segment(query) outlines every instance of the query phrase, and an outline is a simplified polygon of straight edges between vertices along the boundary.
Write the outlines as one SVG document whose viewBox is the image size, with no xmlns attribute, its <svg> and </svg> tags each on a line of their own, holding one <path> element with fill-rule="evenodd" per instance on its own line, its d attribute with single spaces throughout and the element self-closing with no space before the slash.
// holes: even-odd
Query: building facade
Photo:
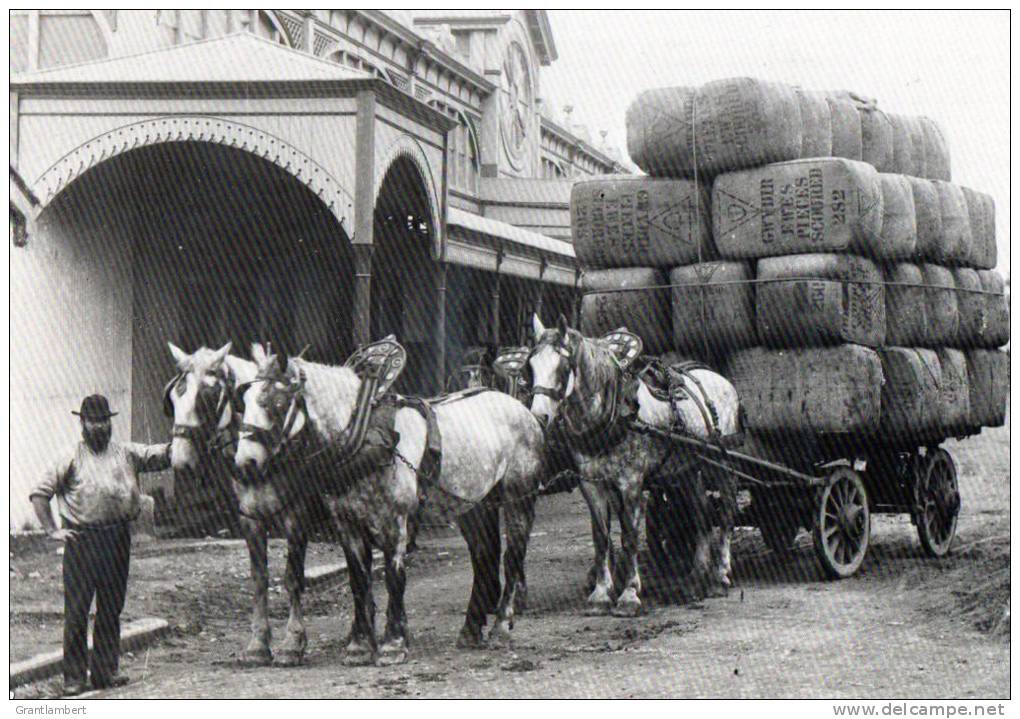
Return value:
<svg viewBox="0 0 1020 719">
<path fill-rule="evenodd" d="M 241 355 L 252 341 L 267 341 L 286 354 L 310 345 L 309 358 L 340 363 L 357 345 L 393 332 L 409 350 L 401 391 L 436 394 L 471 346 L 519 343 L 532 310 L 553 316 L 572 307 L 578 277 L 569 238 L 569 185 L 579 177 L 626 170 L 614 156 L 542 113 L 541 69 L 558 58 L 547 16 L 542 11 L 446 11 L 423 14 L 370 11 L 147 11 L 16 11 L 11 14 L 11 306 L 12 528 L 32 520 L 26 492 L 59 446 L 78 437 L 72 410 L 86 393 L 103 392 L 121 413 L 114 419 L 118 436 L 146 442 L 167 438 L 171 422 L 160 411 L 160 388 L 174 372 L 166 341 L 189 350 L 231 342 Z"/>
</svg>

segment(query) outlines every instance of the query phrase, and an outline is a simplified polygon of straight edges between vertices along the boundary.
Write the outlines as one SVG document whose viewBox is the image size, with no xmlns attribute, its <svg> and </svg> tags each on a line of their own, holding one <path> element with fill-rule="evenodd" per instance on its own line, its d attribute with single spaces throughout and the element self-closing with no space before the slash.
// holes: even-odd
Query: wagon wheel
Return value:
<svg viewBox="0 0 1020 719">
<path fill-rule="evenodd" d="M 769 549 L 778 554 L 788 554 L 793 548 L 799 529 L 799 509 L 794 503 L 794 499 L 786 494 L 765 490 L 752 491 L 752 499 L 759 529 L 764 542 Z"/>
<path fill-rule="evenodd" d="M 934 557 L 942 557 L 948 554 L 956 532 L 958 517 L 961 504 L 955 464 L 951 456 L 946 450 L 939 448 L 925 456 L 918 464 L 915 480 L 915 516 L 920 542 L 926 553 Z"/>
<path fill-rule="evenodd" d="M 849 467 L 841 466 L 830 471 L 826 485 L 819 491 L 814 514 L 813 538 L 815 550 L 825 572 L 830 578 L 839 579 L 851 576 L 859 569 L 867 552 L 870 536 L 870 513 L 866 491 L 859 474 Z"/>
</svg>

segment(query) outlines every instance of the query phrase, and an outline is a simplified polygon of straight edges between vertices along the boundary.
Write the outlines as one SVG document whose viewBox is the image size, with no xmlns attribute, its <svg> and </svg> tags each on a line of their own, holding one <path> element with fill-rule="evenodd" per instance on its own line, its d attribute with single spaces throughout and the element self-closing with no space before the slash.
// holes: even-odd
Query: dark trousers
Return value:
<svg viewBox="0 0 1020 719">
<path fill-rule="evenodd" d="M 92 599 L 96 598 L 96 617 L 93 635 L 93 652 L 91 658 L 91 678 L 93 683 L 103 683 L 116 674 L 119 662 L 120 642 L 120 617 L 125 601 L 130 559 L 131 536 L 128 523 L 100 529 L 84 529 L 64 523 L 70 528 L 80 530 L 76 538 L 66 542 L 63 561 L 64 605 L 63 670 L 65 683 L 85 681 L 89 660 L 87 641 L 88 619 Z"/>
</svg>

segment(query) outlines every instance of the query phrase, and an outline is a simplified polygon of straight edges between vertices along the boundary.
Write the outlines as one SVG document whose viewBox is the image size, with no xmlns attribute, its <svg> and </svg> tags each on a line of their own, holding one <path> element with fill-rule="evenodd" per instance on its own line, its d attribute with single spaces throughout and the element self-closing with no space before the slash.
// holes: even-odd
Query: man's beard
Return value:
<svg viewBox="0 0 1020 719">
<path fill-rule="evenodd" d="M 109 428 L 92 429 L 91 431 L 83 428 L 83 437 L 86 444 L 93 452 L 99 453 L 105 450 L 109 443 L 113 431 Z"/>
</svg>

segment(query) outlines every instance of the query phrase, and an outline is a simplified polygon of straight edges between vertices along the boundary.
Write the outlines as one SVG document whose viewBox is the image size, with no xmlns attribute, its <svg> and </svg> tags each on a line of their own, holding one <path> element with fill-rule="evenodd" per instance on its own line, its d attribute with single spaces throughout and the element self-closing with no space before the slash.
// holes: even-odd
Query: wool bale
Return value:
<svg viewBox="0 0 1020 719">
<path fill-rule="evenodd" d="M 925 131 L 920 116 L 905 115 L 904 119 L 908 136 L 912 144 L 913 170 L 909 174 L 913 176 L 929 179 L 927 171 L 927 161 Z"/>
<path fill-rule="evenodd" d="M 693 140 L 694 131 L 693 114 L 696 87 L 668 87 L 648 90 L 640 93 L 629 106 L 625 118 L 628 154 L 639 167 L 650 175 L 665 177 L 690 177 L 694 175 Z"/>
<path fill-rule="evenodd" d="M 938 397 L 940 426 L 944 434 L 949 435 L 960 433 L 970 425 L 970 406 L 966 356 L 961 350 L 949 348 L 941 348 L 936 351 L 941 371 Z"/>
<path fill-rule="evenodd" d="M 862 160 L 872 165 L 880 172 L 895 172 L 894 153 L 894 136 L 892 124 L 885 112 L 874 109 L 858 108 L 859 112 L 862 131 Z"/>
<path fill-rule="evenodd" d="M 672 297 L 673 345 L 679 351 L 694 351 L 704 354 L 706 346 L 710 352 L 731 350 L 756 345 L 753 285 L 748 282 L 753 276 L 750 266 L 744 262 L 711 262 L 676 268 L 670 274 Z"/>
<path fill-rule="evenodd" d="M 570 206 L 573 243 L 578 261 L 583 268 L 599 269 L 617 267 L 656 267 L 669 268 L 715 257 L 710 237 L 709 196 L 707 187 L 693 181 L 616 175 L 579 182 L 573 185 Z"/>
<path fill-rule="evenodd" d="M 827 348 L 772 350 L 759 347 L 738 351 L 730 355 L 725 374 L 737 389 L 745 415 L 745 429 L 763 433 L 781 433 L 870 434 L 878 427 L 881 405 L 882 370 L 880 359 L 875 351 L 855 344 Z"/>
<path fill-rule="evenodd" d="M 969 257 L 964 261 L 967 265 L 980 269 L 993 269 L 997 262 L 996 230 L 995 219 L 995 205 L 994 200 L 990 195 L 965 187 L 961 187 L 966 205 L 972 239 L 971 251 Z"/>
<path fill-rule="evenodd" d="M 807 91 L 800 88 L 795 88 L 800 106 L 802 125 L 802 146 L 800 156 L 804 158 L 825 157 L 832 156 L 832 130 L 830 109 L 826 97 L 820 93 Z"/>
<path fill-rule="evenodd" d="M 716 177 L 712 190 L 713 235 L 716 247 L 722 257 L 733 259 L 753 258 L 811 252 L 853 251 L 881 256 L 882 191 L 877 172 L 868 164 L 836 158 L 791 161 L 722 175 Z"/>
<path fill-rule="evenodd" d="M 936 243 L 935 252 L 929 259 L 942 264 L 960 264 L 965 262 L 971 257 L 973 242 L 966 199 L 963 192 L 959 186 L 943 181 L 933 181 L 939 195 L 942 233 L 940 242 Z"/>
<path fill-rule="evenodd" d="M 923 153 L 924 149 L 923 128 L 910 117 L 898 114 L 889 114 L 888 117 L 893 130 L 893 172 L 918 177 L 917 169 L 924 166 Z"/>
<path fill-rule="evenodd" d="M 880 435 L 886 439 L 902 440 L 935 436 L 941 432 L 940 417 L 939 390 L 942 379 L 938 356 L 934 350 L 897 347 L 890 347 L 879 351 L 884 379 L 881 391 L 881 406 Z"/>
<path fill-rule="evenodd" d="M 910 184 L 914 202 L 917 236 L 915 251 L 915 259 L 934 259 L 938 254 L 937 248 L 942 236 L 942 229 L 941 208 L 938 190 L 932 181 L 924 179 L 903 175 Z"/>
<path fill-rule="evenodd" d="M 937 122 L 925 116 L 917 118 L 922 130 L 925 163 L 924 170 L 924 177 L 934 180 L 951 181 L 951 166 L 949 146 L 941 127 Z"/>
<path fill-rule="evenodd" d="M 590 271 L 583 276 L 583 288 L 585 293 L 582 299 L 580 318 L 581 332 L 587 336 L 599 336 L 614 329 L 625 326 L 640 337 L 644 344 L 644 351 L 650 354 L 659 354 L 670 349 L 669 295 L 665 272 L 654 268 L 623 268 L 618 269 Z"/>
<path fill-rule="evenodd" d="M 989 309 L 988 296 L 982 292 L 983 288 L 977 271 L 967 268 L 955 268 L 952 273 L 956 290 L 959 319 L 958 331 L 953 346 L 968 349 L 982 346 L 982 338 L 985 332 Z M 892 289 L 887 287 L 887 303 L 889 293 Z"/>
<path fill-rule="evenodd" d="M 879 177 L 882 189 L 883 211 L 880 238 L 882 246 L 881 258 L 886 259 L 909 259 L 914 256 L 916 250 L 917 234 L 916 218 L 912 187 L 903 175 L 880 173 Z"/>
<path fill-rule="evenodd" d="M 899 263 L 885 268 L 885 279 L 887 283 L 885 287 L 886 324 L 886 344 L 893 346 L 923 346 L 928 345 L 929 328 L 927 291 L 922 287 L 924 283 L 923 273 L 917 265 L 906 263 Z"/>
<path fill-rule="evenodd" d="M 666 88 L 641 93 L 629 107 L 626 118 L 629 151 L 633 160 L 650 175 L 690 177 L 696 172 L 708 176 L 727 171 L 798 158 L 802 149 L 800 104 L 793 88 L 783 84 L 747 78 L 731 78 L 708 83 L 694 91 L 689 88 Z"/>
<path fill-rule="evenodd" d="M 929 347 L 948 346 L 954 343 L 959 333 L 959 310 L 955 283 L 952 272 L 947 268 L 932 264 L 926 263 L 920 265 L 925 289 L 927 309 L 928 327 L 925 345 Z"/>
<path fill-rule="evenodd" d="M 847 99 L 829 95 L 827 99 L 830 111 L 832 139 L 832 156 L 860 161 L 863 153 L 862 140 L 862 126 L 861 117 L 854 102 Z"/>
<path fill-rule="evenodd" d="M 986 307 L 985 322 L 979 341 L 979 346 L 989 349 L 1001 347 L 1010 341 L 1010 314 L 1003 277 L 996 270 L 979 270 L 977 273 L 984 293 L 982 296 Z"/>
<path fill-rule="evenodd" d="M 974 428 L 986 426 L 991 427 L 1003 426 L 1005 422 L 1006 407 L 1009 390 L 1009 355 L 1000 350 L 973 349 L 966 352 L 970 411 L 970 425 Z"/>
<path fill-rule="evenodd" d="M 882 274 L 877 265 L 868 259 L 852 255 L 822 254 L 806 254 L 762 259 L 757 262 L 756 318 L 759 339 L 765 345 L 775 347 L 805 347 L 852 342 L 868 346 L 879 346 L 885 343 L 886 317 Z"/>
</svg>

